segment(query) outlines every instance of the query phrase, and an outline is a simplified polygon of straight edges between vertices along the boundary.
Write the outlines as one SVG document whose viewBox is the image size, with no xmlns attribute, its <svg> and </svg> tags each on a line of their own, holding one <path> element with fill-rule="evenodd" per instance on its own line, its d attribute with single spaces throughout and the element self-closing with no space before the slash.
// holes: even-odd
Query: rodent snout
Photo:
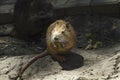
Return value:
<svg viewBox="0 0 120 80">
<path fill-rule="evenodd" d="M 56 37 L 53 39 L 57 41 L 57 40 L 60 38 Z"/>
</svg>

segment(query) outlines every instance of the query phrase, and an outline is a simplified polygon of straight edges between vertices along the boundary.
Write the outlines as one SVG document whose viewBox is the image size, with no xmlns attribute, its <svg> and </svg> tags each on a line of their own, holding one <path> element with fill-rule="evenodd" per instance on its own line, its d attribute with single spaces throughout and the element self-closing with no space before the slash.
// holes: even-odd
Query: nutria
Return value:
<svg viewBox="0 0 120 80">
<path fill-rule="evenodd" d="M 14 79 L 17 80 L 17 78 L 22 76 L 23 72 L 33 63 L 40 58 L 41 58 L 47 55 L 50 55 L 55 58 L 59 61 L 65 61 L 66 59 L 64 55 L 65 54 L 69 51 L 75 46 L 76 40 L 76 36 L 75 32 L 73 28 L 70 24 L 70 23 L 64 20 L 58 20 L 56 21 L 49 26 L 47 30 L 46 38 L 47 48 L 46 50 L 39 54 L 38 54 L 34 57 L 22 68 L 21 69 L 16 78 Z"/>
</svg>

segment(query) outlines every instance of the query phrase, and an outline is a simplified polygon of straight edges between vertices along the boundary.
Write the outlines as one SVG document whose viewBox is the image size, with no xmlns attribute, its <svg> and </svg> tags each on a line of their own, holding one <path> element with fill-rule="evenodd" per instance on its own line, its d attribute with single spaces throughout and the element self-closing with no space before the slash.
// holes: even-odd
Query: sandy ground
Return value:
<svg viewBox="0 0 120 80">
<path fill-rule="evenodd" d="M 120 68 L 119 70 L 120 64 L 120 44 L 116 44 L 109 47 L 102 48 L 94 50 L 83 50 L 78 48 L 74 48 L 70 53 L 68 56 L 68 61 L 62 63 L 54 60 L 49 56 L 47 56 L 37 61 L 27 69 L 23 75 L 23 79 L 26 80 L 119 80 L 120 76 Z M 24 41 L 8 37 L 3 37 L 1 38 L 0 39 L 0 62 L 0 80 L 9 80 L 16 75 L 20 68 L 22 66 L 26 63 L 35 55 L 34 53 L 42 50 L 39 46 L 32 44 L 30 44 Z"/>
</svg>

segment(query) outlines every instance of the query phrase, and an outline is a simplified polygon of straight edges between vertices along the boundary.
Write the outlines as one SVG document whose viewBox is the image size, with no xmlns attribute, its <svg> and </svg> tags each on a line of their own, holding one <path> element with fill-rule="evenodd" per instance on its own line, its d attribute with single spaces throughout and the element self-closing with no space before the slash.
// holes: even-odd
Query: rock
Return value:
<svg viewBox="0 0 120 80">
<path fill-rule="evenodd" d="M 92 0 L 91 5 L 91 11 L 92 13 L 90 14 L 95 14 L 107 16 L 120 18 L 120 17 L 119 10 L 120 12 L 119 8 L 120 4 L 119 6 L 120 2 L 119 4 L 120 1 L 118 0 Z"/>
<path fill-rule="evenodd" d="M 50 0 L 50 1 L 55 8 L 66 8 L 71 7 L 84 6 L 90 6 L 90 4 L 91 0 Z"/>
<path fill-rule="evenodd" d="M 33 64 L 25 71 L 23 75 L 23 79 L 30 80 L 69 80 L 89 80 L 93 79 L 93 80 L 97 79 L 104 80 L 110 78 L 111 80 L 114 76 L 116 80 L 120 78 L 119 75 L 119 68 L 117 67 L 120 67 L 119 61 L 120 59 L 120 54 L 119 49 L 120 51 L 120 46 L 119 44 L 108 48 L 104 48 L 96 50 L 89 50 L 87 51 L 74 48 L 72 51 L 74 55 L 70 57 L 73 58 L 69 60 L 66 65 L 68 66 L 66 67 L 64 63 L 62 64 L 58 62 L 53 60 L 50 56 L 46 56 L 46 57 L 40 59 Z M 33 57 L 35 52 L 34 50 L 36 47 L 29 44 L 29 46 L 24 46 L 27 45 L 26 42 L 19 40 L 7 37 L 8 38 L 0 38 L 1 39 L 7 39 L 8 44 L 9 46 L 2 50 L 1 49 L 1 53 L 3 50 L 5 54 L 1 56 L 0 57 L 0 80 L 9 80 L 9 78 L 15 77 L 15 76 L 20 68 L 22 66 L 26 63 Z M 84 58 L 84 64 L 82 67 L 78 65 L 82 63 L 81 62 L 80 60 L 83 58 L 79 56 L 83 56 Z M 74 69 L 65 69 L 69 67 Z M 15 47 L 17 47 L 13 50 L 11 50 Z M 71 60 L 73 59 L 74 61 L 72 62 Z M 116 53 L 113 52 L 118 52 Z M 73 66 L 78 66 L 76 67 Z M 0 46 L 2 46 L 1 44 Z"/>
<path fill-rule="evenodd" d="M 120 68 L 119 69 L 120 65 L 120 51 L 118 52 L 117 53 L 117 54 L 110 58 L 103 60 L 96 64 L 84 71 L 83 72 L 81 75 L 83 76 L 81 77 L 84 77 L 90 80 L 92 79 L 95 80 L 95 79 L 106 80 L 110 79 L 111 80 L 119 80 L 120 78 L 120 72 L 119 74 Z"/>
<path fill-rule="evenodd" d="M 7 24 L 3 25 L 0 25 L 0 36 L 7 36 L 5 35 L 9 36 L 8 35 L 10 36 L 10 34 L 13 30 L 14 27 L 13 24 Z"/>
<path fill-rule="evenodd" d="M 91 5 L 102 5 L 107 4 L 105 5 L 110 4 L 118 4 L 120 1 L 118 0 L 91 0 Z"/>
<path fill-rule="evenodd" d="M 120 17 L 119 12 L 119 3 L 120 1 L 118 0 L 47 0 L 52 4 L 55 9 L 55 14 L 58 16 L 68 16 L 72 15 L 85 14 L 94 14 L 109 15 L 115 17 Z M 16 0 L 0 0 L 1 4 L 0 2 L 0 24 L 8 23 L 12 23 L 13 21 L 13 17 L 14 7 Z"/>
<path fill-rule="evenodd" d="M 15 37 L 17 37 L 23 39 L 30 40 L 32 37 L 32 39 L 34 38 L 35 39 L 37 37 L 42 37 L 43 35 L 44 33 L 45 35 L 48 26 L 54 21 L 54 16 L 55 18 L 53 11 L 53 6 L 48 2 L 46 1 L 48 0 L 41 1 L 43 0 L 18 0 L 16 3 L 14 11 L 15 26 L 14 29 L 15 33 Z"/>
<path fill-rule="evenodd" d="M 13 22 L 13 17 L 14 5 L 16 0 L 0 0 L 0 24 L 11 23 Z"/>
<path fill-rule="evenodd" d="M 120 18 L 119 11 L 119 5 L 120 7 L 119 3 L 120 1 L 118 0 L 59 0 L 61 1 L 57 0 L 50 0 L 53 5 L 56 9 L 56 14 L 59 16 L 68 16 L 72 15 L 85 14 L 93 14 L 91 15 L 96 14 L 107 16 L 115 17 Z"/>
</svg>

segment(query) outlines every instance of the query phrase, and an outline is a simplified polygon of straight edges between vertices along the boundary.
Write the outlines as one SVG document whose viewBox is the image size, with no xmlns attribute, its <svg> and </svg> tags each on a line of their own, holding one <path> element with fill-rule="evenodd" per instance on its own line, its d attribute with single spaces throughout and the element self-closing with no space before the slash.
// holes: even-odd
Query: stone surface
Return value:
<svg viewBox="0 0 120 80">
<path fill-rule="evenodd" d="M 68 65 L 72 66 L 72 68 L 68 70 L 63 68 L 65 65 L 66 64 L 62 65 L 63 64 L 54 60 L 49 56 L 42 58 L 37 61 L 27 69 L 23 75 L 23 79 L 28 80 L 98 80 L 119 80 L 120 76 L 119 70 L 120 64 L 119 65 L 120 55 L 120 44 L 117 44 L 110 47 L 103 48 L 96 50 L 83 50 L 76 48 L 75 48 L 71 51 L 73 52 L 71 57 L 67 64 Z M 10 78 L 11 78 L 16 75 L 16 74 L 20 68 L 22 66 L 30 60 L 34 55 L 36 46 L 26 44 L 26 42 L 12 38 L 6 37 L 2 37 L 4 38 L 0 38 L 0 40 L 4 42 L 3 44 L 1 41 L 0 50 L 1 48 L 1 53 L 3 52 L 0 57 L 0 80 L 10 80 Z M 81 59 L 83 56 L 84 58 L 84 64 L 82 67 L 77 64 L 82 64 Z M 74 60 L 74 62 L 71 61 Z M 78 67 L 73 67 L 76 66 Z"/>
<path fill-rule="evenodd" d="M 0 24 L 11 23 L 13 22 L 13 15 L 14 5 L 16 0 L 0 0 Z"/>
<path fill-rule="evenodd" d="M 108 46 L 102 46 L 104 47 L 99 49 L 93 50 L 87 50 L 81 49 L 77 47 L 72 50 L 73 55 L 72 53 L 69 57 L 68 55 L 69 59 L 70 57 L 69 61 L 65 62 L 66 63 L 61 63 L 54 60 L 49 56 L 47 56 L 37 61 L 27 69 L 23 75 L 23 78 L 27 80 L 120 80 L 120 68 L 119 70 L 120 64 L 119 65 L 120 59 L 120 45 L 119 41 L 115 41 L 116 44 L 111 44 L 110 43 L 114 43 L 115 36 L 109 37 L 112 34 L 103 34 L 104 31 L 109 30 L 115 30 L 116 39 L 118 40 L 117 37 L 119 38 L 120 30 L 120 21 L 119 19 L 104 17 L 106 16 L 81 15 L 81 16 L 70 17 L 71 21 L 71 23 L 75 26 L 77 34 L 77 40 L 78 38 L 77 45 L 78 46 L 82 46 L 80 45 L 88 44 L 84 38 L 87 31 L 89 35 L 89 31 L 87 30 L 93 31 L 93 34 L 97 32 L 97 33 L 100 32 L 97 36 L 98 41 L 100 39 L 104 36 L 104 37 L 103 41 L 107 42 L 110 44 Z M 20 68 L 22 66 L 30 60 L 34 55 L 34 53 L 43 51 L 43 48 L 39 45 L 42 45 L 39 43 L 35 44 L 31 42 L 27 42 L 13 38 L 9 37 L 0 37 L 0 80 L 9 80 L 9 78 L 14 77 Z M 82 33 L 82 37 L 81 35 Z M 84 59 L 84 63 L 83 61 Z"/>
<path fill-rule="evenodd" d="M 54 7 L 57 8 L 66 8 L 70 7 L 83 6 L 89 6 L 91 1 L 92 0 L 50 0 Z"/>
<path fill-rule="evenodd" d="M 56 14 L 60 16 L 72 15 L 85 14 L 91 13 L 92 14 L 106 14 L 106 15 L 110 14 L 110 16 L 115 16 L 119 17 L 119 4 L 120 0 L 47 0 L 51 2 L 49 3 L 53 3 L 52 4 L 57 10 L 56 9 Z M 0 24 L 9 23 L 13 22 L 13 16 L 14 8 L 13 10 L 16 0 L 0 0 Z M 104 5 L 104 6 L 101 5 L 105 4 Z M 109 6 L 106 6 L 107 5 Z M 91 6 L 93 7 L 90 7 Z"/>
<path fill-rule="evenodd" d="M 118 42 L 115 43 L 117 44 L 109 44 L 108 46 L 94 50 L 86 50 L 75 47 L 72 51 L 73 52 L 68 55 L 68 61 L 66 62 L 61 63 L 54 60 L 49 56 L 42 58 L 37 61 L 28 68 L 23 75 L 23 79 L 26 80 L 119 80 L 120 76 L 119 68 L 120 66 L 119 62 L 120 54 L 120 43 Z M 43 51 L 43 49 L 40 45 L 42 42 L 34 44 L 35 43 L 29 42 L 25 42 L 25 41 L 9 37 L 0 37 L 0 80 L 9 80 L 16 75 L 20 68 L 32 58 L 35 54 L 36 53 Z M 82 39 L 85 41 L 80 35 L 79 37 L 79 33 L 81 34 L 84 29 L 86 30 L 87 28 L 91 29 L 90 26 L 90 25 L 98 27 L 92 30 L 96 31 L 94 30 L 98 29 L 100 32 L 101 28 L 103 32 L 104 28 L 102 27 L 106 26 L 111 29 L 111 27 L 112 25 L 114 30 L 115 26 L 119 26 L 119 20 L 113 19 L 107 17 L 95 16 L 84 16 L 80 17 L 78 17 L 74 18 L 74 26 L 79 26 L 75 29 L 81 29 L 76 31 L 78 35 L 77 40 L 78 38 L 77 45 L 78 46 L 84 44 L 86 44 L 86 42 L 82 42 L 81 39 Z M 84 21 L 83 22 L 79 22 L 79 19 L 80 18 L 82 19 L 80 21 Z M 114 22 L 114 27 L 111 23 L 112 22 Z M 78 27 L 80 26 L 85 26 L 81 28 L 80 28 Z M 107 36 L 107 40 L 104 41 L 109 41 Z"/>
<path fill-rule="evenodd" d="M 92 4 L 97 5 L 110 4 L 116 4 L 120 2 L 120 0 L 91 0 L 91 4 L 94 5 Z"/>
</svg>

